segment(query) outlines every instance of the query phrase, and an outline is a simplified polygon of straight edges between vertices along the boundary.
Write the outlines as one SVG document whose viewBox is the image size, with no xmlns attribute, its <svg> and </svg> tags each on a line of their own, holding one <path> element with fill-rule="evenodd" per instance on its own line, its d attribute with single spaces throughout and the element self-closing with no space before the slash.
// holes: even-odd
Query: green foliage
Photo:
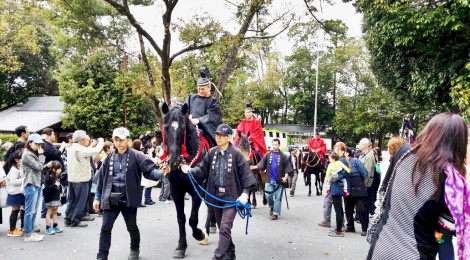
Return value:
<svg viewBox="0 0 470 260">
<path fill-rule="evenodd" d="M 0 110 L 20 102 L 25 102 L 30 96 L 54 95 L 58 95 L 58 88 L 57 83 L 53 78 L 53 71 L 56 69 L 57 61 L 55 53 L 54 44 L 49 31 L 50 26 L 47 21 L 41 14 L 41 8 L 28 3 L 9 0 L 0 3 L 0 47 L 0 89 Z"/>
<path fill-rule="evenodd" d="M 470 38 L 470 2 L 466 0 L 448 0 L 440 1 L 426 0 L 422 1 L 406 0 L 394 0 L 390 1 L 374 0 L 357 0 L 356 6 L 358 10 L 364 13 L 364 26 L 367 44 L 371 55 L 371 65 L 380 85 L 390 90 L 394 90 L 401 95 L 401 99 L 422 103 L 426 102 L 440 106 L 439 110 L 446 109 L 451 105 L 451 101 L 462 104 L 455 94 L 451 100 L 451 88 L 456 87 L 455 91 L 459 92 L 460 86 L 469 86 L 468 70 L 464 69 L 469 60 Z"/>
<path fill-rule="evenodd" d="M 393 134 L 397 135 L 404 115 L 403 107 L 396 101 L 392 93 L 385 88 L 375 87 L 369 87 L 361 94 L 351 97 L 343 96 L 338 99 L 338 108 L 333 123 L 338 138 L 353 147 L 362 137 L 367 137 L 373 140 L 380 140 L 381 144 L 387 134 Z"/>
<path fill-rule="evenodd" d="M 92 136 L 98 136 L 109 137 L 113 129 L 123 125 L 124 110 L 127 109 L 127 126 L 135 136 L 149 129 L 153 129 L 155 124 L 154 116 L 148 112 L 151 108 L 148 98 L 144 95 L 133 94 L 132 87 L 130 79 L 122 76 L 119 67 L 119 61 L 115 52 L 107 49 L 95 49 L 86 60 L 70 62 L 64 67 L 59 76 L 60 88 L 60 93 L 62 98 L 65 103 L 64 112 L 66 115 L 63 121 L 63 125 L 78 129 L 84 129 Z"/>
<path fill-rule="evenodd" d="M 0 134 L 0 140 L 2 141 L 2 145 L 7 142 L 9 142 L 13 143 L 17 141 L 18 137 L 17 138 L 16 134 Z"/>
</svg>

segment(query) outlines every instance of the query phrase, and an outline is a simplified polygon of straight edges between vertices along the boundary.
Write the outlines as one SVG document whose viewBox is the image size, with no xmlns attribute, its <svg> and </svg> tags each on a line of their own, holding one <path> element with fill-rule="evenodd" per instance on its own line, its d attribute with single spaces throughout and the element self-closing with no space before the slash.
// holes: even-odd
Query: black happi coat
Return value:
<svg viewBox="0 0 470 260">
<path fill-rule="evenodd" d="M 250 169 L 247 161 L 241 151 L 230 143 L 226 151 L 228 154 L 228 170 L 232 171 L 227 172 L 225 182 L 225 196 L 221 199 L 228 200 L 235 200 L 242 194 L 243 190 L 252 188 L 257 182 L 255 177 Z M 221 150 L 217 147 L 213 147 L 204 157 L 202 161 L 196 167 L 191 169 L 191 173 L 198 177 L 208 178 L 208 183 L 207 188 L 208 192 L 214 195 L 215 193 L 215 179 L 217 174 L 215 165 L 216 157 Z M 210 196 L 206 195 L 206 200 L 212 203 L 216 202 Z"/>
<path fill-rule="evenodd" d="M 127 207 L 137 208 L 141 205 L 142 191 L 141 183 L 142 175 L 147 179 L 156 180 L 160 179 L 154 174 L 158 167 L 154 162 L 141 152 L 130 148 L 128 148 L 128 155 L 129 157 L 126 172 L 126 185 Z M 109 197 L 111 193 L 113 178 L 113 174 L 110 170 L 110 162 L 111 158 L 114 158 L 116 151 L 113 151 L 105 160 L 95 176 L 94 183 L 97 184 L 97 190 L 95 195 L 100 194 L 101 206 L 102 209 L 110 209 Z"/>
<path fill-rule="evenodd" d="M 211 147 L 216 146 L 215 138 L 214 136 L 218 125 L 222 124 L 221 112 L 220 105 L 219 101 L 213 97 L 200 97 L 202 96 L 192 94 L 183 102 L 189 106 L 189 114 L 191 114 L 193 118 L 199 119 L 198 127 L 202 130 Z"/>
<path fill-rule="evenodd" d="M 281 151 L 279 151 L 279 155 L 277 164 L 276 183 L 278 184 L 282 184 L 282 180 L 281 179 L 286 175 L 284 174 L 289 173 L 293 172 L 293 171 L 289 156 L 288 156 Z M 271 165 L 272 161 L 272 151 L 271 151 L 267 153 L 257 165 L 258 169 L 262 171 L 266 170 L 266 182 L 270 182 L 271 181 L 272 169 Z"/>
</svg>

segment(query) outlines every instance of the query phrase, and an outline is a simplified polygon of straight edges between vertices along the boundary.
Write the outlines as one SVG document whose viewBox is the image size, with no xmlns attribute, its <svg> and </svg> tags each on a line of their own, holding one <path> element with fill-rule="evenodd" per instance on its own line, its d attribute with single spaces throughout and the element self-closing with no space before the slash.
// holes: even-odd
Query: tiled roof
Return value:
<svg viewBox="0 0 470 260">
<path fill-rule="evenodd" d="M 61 122 L 61 118 L 63 115 L 62 110 L 64 106 L 63 102 L 59 100 L 59 96 L 55 96 L 51 97 L 32 97 L 25 105 L 19 105 L 0 111 L 0 131 L 7 132 L 13 132 L 17 126 L 26 125 L 31 132 L 35 132 L 58 123 Z"/>
</svg>

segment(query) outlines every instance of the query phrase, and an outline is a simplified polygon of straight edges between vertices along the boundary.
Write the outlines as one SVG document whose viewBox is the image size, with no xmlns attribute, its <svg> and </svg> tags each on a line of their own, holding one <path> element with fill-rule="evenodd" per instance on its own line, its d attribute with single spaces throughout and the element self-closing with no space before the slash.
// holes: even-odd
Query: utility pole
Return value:
<svg viewBox="0 0 470 260">
<path fill-rule="evenodd" d="M 316 68 L 316 78 L 315 95 L 315 104 L 314 121 L 314 133 L 317 133 L 317 112 L 318 106 L 317 108 L 318 98 L 318 93 L 319 69 L 319 52 L 317 53 Z"/>
<path fill-rule="evenodd" d="M 124 50 L 123 70 L 123 74 L 125 78 L 127 74 L 127 54 Z M 123 102 L 124 107 L 123 112 L 124 110 L 124 119 L 123 121 L 124 127 L 127 127 L 127 112 L 126 101 L 124 97 L 124 102 Z M 124 92 L 124 96 L 125 95 L 128 93 Z"/>
</svg>

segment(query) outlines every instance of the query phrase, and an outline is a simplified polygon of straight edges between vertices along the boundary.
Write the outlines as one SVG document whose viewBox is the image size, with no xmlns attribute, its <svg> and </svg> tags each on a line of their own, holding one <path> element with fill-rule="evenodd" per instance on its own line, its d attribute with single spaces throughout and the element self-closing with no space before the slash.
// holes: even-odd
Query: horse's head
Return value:
<svg viewBox="0 0 470 260">
<path fill-rule="evenodd" d="M 239 132 L 238 135 L 239 139 L 238 146 L 241 151 L 245 154 L 249 154 L 251 151 L 251 142 L 249 138 L 250 134 L 246 134 Z"/>
<path fill-rule="evenodd" d="M 172 170 L 174 170 L 178 168 L 180 164 L 184 161 L 181 156 L 182 154 L 182 147 L 185 143 L 185 138 L 186 128 L 191 124 L 189 120 L 188 114 L 188 107 L 185 103 L 183 106 L 178 105 L 172 106 L 170 109 L 165 102 L 162 106 L 162 110 L 164 114 L 163 121 L 163 131 L 164 145 L 167 151 L 168 158 L 168 162 Z"/>
</svg>

